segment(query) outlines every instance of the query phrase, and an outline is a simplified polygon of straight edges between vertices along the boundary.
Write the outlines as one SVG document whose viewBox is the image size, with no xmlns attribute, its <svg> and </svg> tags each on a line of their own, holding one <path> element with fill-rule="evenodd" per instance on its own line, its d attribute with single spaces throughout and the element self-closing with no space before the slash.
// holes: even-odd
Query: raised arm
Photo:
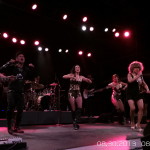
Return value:
<svg viewBox="0 0 150 150">
<path fill-rule="evenodd" d="M 137 80 L 142 74 L 143 73 L 140 73 L 134 77 L 132 77 L 130 73 L 127 75 L 127 79 L 129 83 L 131 83 Z"/>
<path fill-rule="evenodd" d="M 67 74 L 62 77 L 65 79 L 70 79 L 74 77 L 74 75 L 72 74 Z"/>
<path fill-rule="evenodd" d="M 83 76 L 82 75 L 82 80 L 88 83 L 92 83 L 92 79 L 91 81 L 90 79 Z"/>
<path fill-rule="evenodd" d="M 127 88 L 128 84 L 123 82 L 120 83 L 123 85 L 123 90 L 125 90 Z"/>
</svg>

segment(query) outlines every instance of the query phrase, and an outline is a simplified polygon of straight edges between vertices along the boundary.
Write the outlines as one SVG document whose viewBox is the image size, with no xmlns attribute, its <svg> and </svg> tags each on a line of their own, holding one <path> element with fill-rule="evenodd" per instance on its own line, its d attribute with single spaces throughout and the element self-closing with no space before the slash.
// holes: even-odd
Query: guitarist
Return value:
<svg viewBox="0 0 150 150">
<path fill-rule="evenodd" d="M 124 116 L 125 112 L 124 105 L 122 101 L 122 91 L 126 89 L 127 87 L 127 83 L 122 82 L 117 74 L 114 74 L 112 77 L 112 82 L 107 85 L 106 88 L 107 89 L 112 88 L 112 90 L 111 101 L 117 111 L 119 118 L 119 123 L 123 125 L 124 123 L 124 118 L 125 120 Z"/>
<path fill-rule="evenodd" d="M 31 64 L 30 63 L 28 67 L 24 66 L 25 61 L 25 57 L 22 51 L 18 52 L 17 51 L 15 59 L 16 60 L 12 59 L 7 63 L 0 68 L 0 72 L 5 74 L 8 77 L 10 77 L 8 83 L 7 102 L 8 102 L 7 115 L 7 120 L 8 132 L 9 134 L 18 133 L 24 133 L 24 131 L 19 128 L 21 122 L 24 105 L 24 86 L 25 80 L 27 80 L 29 76 L 34 78 L 35 72 L 34 66 Z M 14 113 L 14 112 L 15 108 L 17 110 L 16 119 Z M 14 129 L 13 127 L 12 120 L 15 119 Z M 2 77 L 2 74 L 1 75 Z"/>
</svg>

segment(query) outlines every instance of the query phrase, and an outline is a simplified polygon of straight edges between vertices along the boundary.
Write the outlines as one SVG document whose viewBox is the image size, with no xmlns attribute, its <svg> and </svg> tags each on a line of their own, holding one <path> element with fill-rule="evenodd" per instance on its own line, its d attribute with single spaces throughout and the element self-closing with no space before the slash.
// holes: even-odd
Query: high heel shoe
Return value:
<svg viewBox="0 0 150 150">
<path fill-rule="evenodd" d="M 133 126 L 129 127 L 133 130 L 135 129 L 135 126 Z"/>
<path fill-rule="evenodd" d="M 142 132 L 143 130 L 141 127 L 136 124 L 135 127 L 137 131 Z"/>
<path fill-rule="evenodd" d="M 133 131 L 135 128 L 135 124 L 133 123 L 131 123 L 131 127 L 130 127 Z"/>
</svg>

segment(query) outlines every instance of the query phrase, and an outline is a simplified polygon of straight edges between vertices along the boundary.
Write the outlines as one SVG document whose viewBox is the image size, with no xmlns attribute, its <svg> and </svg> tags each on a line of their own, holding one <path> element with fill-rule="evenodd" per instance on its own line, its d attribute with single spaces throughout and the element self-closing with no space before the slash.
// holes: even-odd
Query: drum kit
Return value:
<svg viewBox="0 0 150 150">
<path fill-rule="evenodd" d="M 40 111 L 49 110 L 54 110 L 58 108 L 56 108 L 57 98 L 57 94 L 56 89 L 58 85 L 57 83 L 52 83 L 46 86 L 46 87 L 42 84 L 41 84 L 34 82 L 30 81 L 26 81 L 25 84 L 25 110 L 28 111 L 38 111 L 42 110 Z"/>
</svg>

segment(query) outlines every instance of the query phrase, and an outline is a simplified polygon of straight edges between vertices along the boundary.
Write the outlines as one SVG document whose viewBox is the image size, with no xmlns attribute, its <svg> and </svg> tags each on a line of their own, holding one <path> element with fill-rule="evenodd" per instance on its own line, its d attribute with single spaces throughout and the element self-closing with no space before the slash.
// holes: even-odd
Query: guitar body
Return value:
<svg viewBox="0 0 150 150">
<path fill-rule="evenodd" d="M 92 92 L 94 91 L 94 89 L 90 90 L 84 89 L 83 93 L 83 97 L 84 99 L 88 99 L 89 97 L 94 96 Z"/>
</svg>

